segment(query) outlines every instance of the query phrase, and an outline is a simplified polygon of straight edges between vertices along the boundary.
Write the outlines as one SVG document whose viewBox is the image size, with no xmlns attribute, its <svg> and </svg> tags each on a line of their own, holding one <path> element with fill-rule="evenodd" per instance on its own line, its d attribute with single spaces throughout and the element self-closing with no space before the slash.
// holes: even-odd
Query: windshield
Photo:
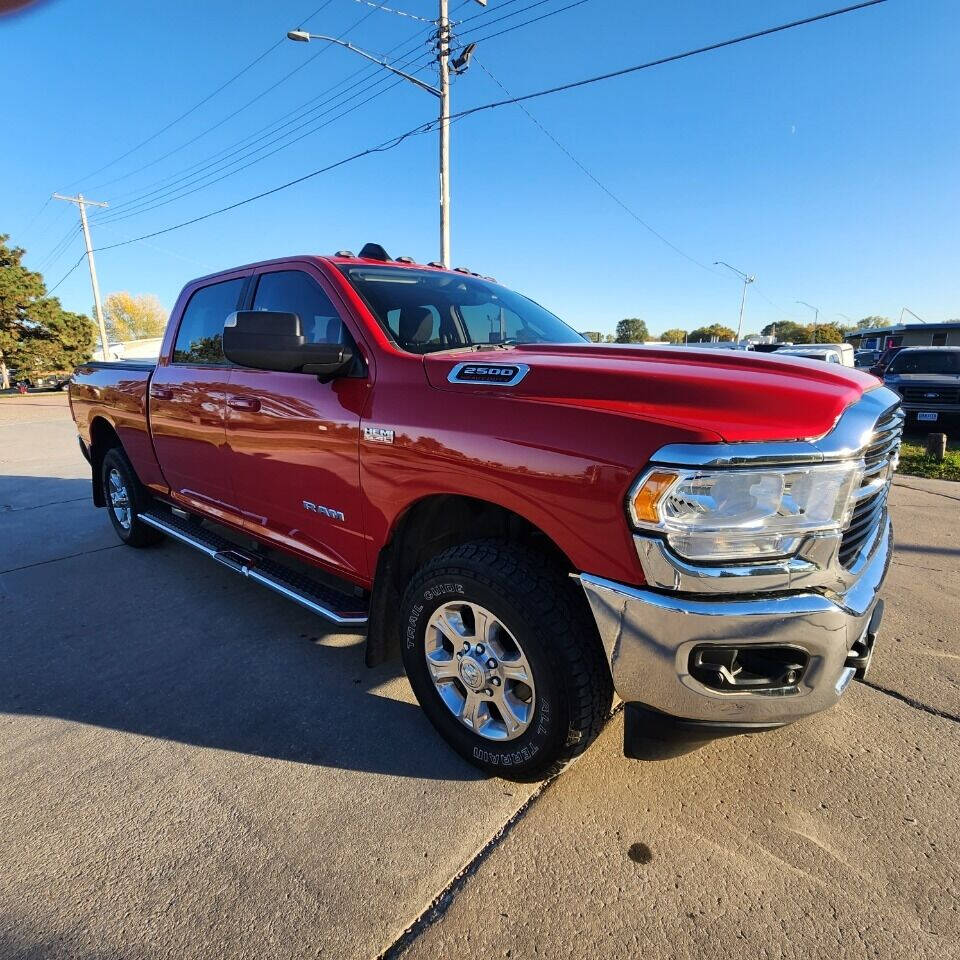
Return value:
<svg viewBox="0 0 960 960">
<path fill-rule="evenodd" d="M 941 351 L 900 352 L 891 363 L 888 371 L 892 374 L 948 374 L 960 375 L 960 351 Z"/>
<path fill-rule="evenodd" d="M 436 270 L 342 265 L 341 269 L 393 340 L 403 349 L 416 353 L 426 353 L 478 345 L 533 343 L 587 343 L 586 339 L 538 304 L 491 281 L 465 274 L 461 275 Z"/>
</svg>

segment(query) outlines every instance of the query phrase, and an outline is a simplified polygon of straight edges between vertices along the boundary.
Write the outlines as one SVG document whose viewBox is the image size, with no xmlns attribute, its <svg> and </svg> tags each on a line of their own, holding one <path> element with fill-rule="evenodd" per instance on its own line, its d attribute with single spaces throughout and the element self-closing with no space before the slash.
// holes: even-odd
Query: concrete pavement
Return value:
<svg viewBox="0 0 960 960">
<path fill-rule="evenodd" d="M 61 394 L 0 399 L 0 610 L 0 958 L 278 957 L 471 956 L 779 956 L 960 957 L 960 830 L 957 826 L 960 627 L 957 623 L 960 505 L 948 489 L 907 477 L 891 494 L 899 545 L 887 592 L 887 619 L 868 686 L 855 683 L 837 710 L 773 734 L 720 741 L 690 756 L 652 764 L 622 759 L 618 715 L 584 759 L 543 790 L 484 779 L 447 750 L 421 715 L 396 668 L 364 669 L 360 635 L 330 632 L 309 614 L 172 542 L 140 552 L 118 546 L 104 512 L 89 505 L 89 480 Z"/>
</svg>

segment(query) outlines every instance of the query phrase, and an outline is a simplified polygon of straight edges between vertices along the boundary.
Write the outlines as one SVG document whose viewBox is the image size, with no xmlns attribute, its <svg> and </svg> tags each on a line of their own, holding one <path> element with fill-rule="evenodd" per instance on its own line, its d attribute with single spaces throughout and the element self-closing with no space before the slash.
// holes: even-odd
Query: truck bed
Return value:
<svg viewBox="0 0 960 960">
<path fill-rule="evenodd" d="M 118 437 L 145 484 L 161 493 L 166 489 L 149 434 L 148 417 L 148 392 L 150 380 L 157 363 L 148 359 L 110 362 L 91 361 L 78 367 L 69 385 L 69 401 L 82 443 L 89 451 L 97 431 L 112 430 Z"/>
</svg>

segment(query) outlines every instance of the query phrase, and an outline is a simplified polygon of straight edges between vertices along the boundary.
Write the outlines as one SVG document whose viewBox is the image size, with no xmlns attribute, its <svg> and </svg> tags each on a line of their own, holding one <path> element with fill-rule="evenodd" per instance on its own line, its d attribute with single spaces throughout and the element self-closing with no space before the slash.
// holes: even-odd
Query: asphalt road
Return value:
<svg viewBox="0 0 960 960">
<path fill-rule="evenodd" d="M 621 758 L 619 715 L 585 757 L 546 788 L 483 779 L 444 747 L 420 713 L 396 668 L 364 669 L 361 635 L 328 632 L 322 621 L 172 542 L 141 552 L 118 546 L 105 515 L 89 503 L 89 482 L 62 394 L 0 398 L 0 957 L 98 959 L 164 957 L 525 957 L 960 957 L 960 834 L 956 814 L 960 785 L 960 488 L 906 477 L 891 493 L 899 546 L 889 579 L 885 628 L 868 684 L 854 684 L 835 711 L 772 734 L 726 739 L 685 757 L 648 764 Z"/>
</svg>

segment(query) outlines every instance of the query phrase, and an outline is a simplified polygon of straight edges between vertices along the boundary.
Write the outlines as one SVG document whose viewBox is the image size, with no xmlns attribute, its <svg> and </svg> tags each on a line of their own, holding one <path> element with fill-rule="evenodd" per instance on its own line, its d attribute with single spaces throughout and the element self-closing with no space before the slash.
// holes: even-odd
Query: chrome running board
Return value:
<svg viewBox="0 0 960 960">
<path fill-rule="evenodd" d="M 137 515 L 142 522 L 193 548 L 242 575 L 292 600 L 333 623 L 346 626 L 363 626 L 369 621 L 361 599 L 311 579 L 271 559 L 250 554 L 210 529 L 159 509 Z"/>
</svg>

